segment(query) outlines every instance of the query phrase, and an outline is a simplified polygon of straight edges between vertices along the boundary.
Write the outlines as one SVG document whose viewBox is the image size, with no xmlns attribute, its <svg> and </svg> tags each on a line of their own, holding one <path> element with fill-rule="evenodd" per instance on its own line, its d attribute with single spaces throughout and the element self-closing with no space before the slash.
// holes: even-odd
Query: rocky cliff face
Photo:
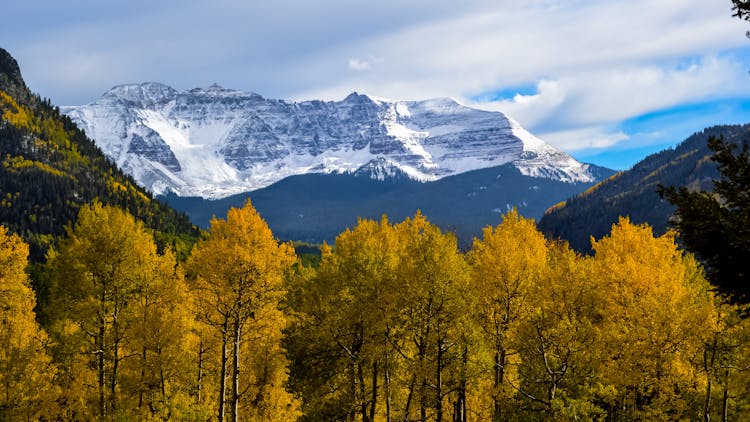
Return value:
<svg viewBox="0 0 750 422">
<path fill-rule="evenodd" d="M 511 163 L 525 175 L 572 183 L 594 181 L 595 177 L 589 167 L 538 139 L 504 114 L 473 109 L 447 98 L 418 101 L 393 101 L 354 93 L 339 102 L 308 101 L 300 102 L 266 99 L 256 94 L 226 89 L 217 85 L 180 92 L 162 84 L 146 83 L 116 86 L 91 104 L 62 108 L 116 163 L 154 193 L 174 192 L 178 195 L 220 198 L 265 187 L 288 176 L 311 173 L 350 172 L 382 180 L 393 175 L 427 182 L 468 171 Z"/>
</svg>

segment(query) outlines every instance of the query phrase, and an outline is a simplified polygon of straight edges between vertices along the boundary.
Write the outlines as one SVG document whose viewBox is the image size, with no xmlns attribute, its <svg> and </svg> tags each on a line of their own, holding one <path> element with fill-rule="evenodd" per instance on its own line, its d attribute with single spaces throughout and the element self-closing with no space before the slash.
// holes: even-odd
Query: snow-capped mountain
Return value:
<svg viewBox="0 0 750 422">
<path fill-rule="evenodd" d="M 288 176 L 311 173 L 347 172 L 379 179 L 403 177 L 426 182 L 469 171 L 511 163 L 525 175 L 572 183 L 595 181 L 591 168 L 540 140 L 504 114 L 473 109 L 447 98 L 418 101 L 395 101 L 354 93 L 338 102 L 308 101 L 300 102 L 266 99 L 256 94 L 226 89 L 217 85 L 180 92 L 163 84 L 145 83 L 116 86 L 92 103 L 81 106 L 63 107 L 62 111 L 71 117 L 121 168 L 154 193 L 161 194 L 171 191 L 181 196 L 197 196 L 214 199 L 265 187 Z"/>
</svg>

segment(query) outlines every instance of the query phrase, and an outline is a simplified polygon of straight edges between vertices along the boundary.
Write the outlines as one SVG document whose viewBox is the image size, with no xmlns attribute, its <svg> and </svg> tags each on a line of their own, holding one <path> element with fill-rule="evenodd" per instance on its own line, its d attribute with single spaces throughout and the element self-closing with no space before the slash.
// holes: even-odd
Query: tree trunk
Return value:
<svg viewBox="0 0 750 422">
<path fill-rule="evenodd" d="M 494 363 L 494 389 L 493 406 L 494 404 L 493 419 L 494 422 L 499 422 L 503 420 L 502 413 L 502 407 L 500 395 L 501 388 L 504 381 L 504 373 L 506 356 L 506 352 L 500 340 L 496 341 L 496 347 Z"/>
<path fill-rule="evenodd" d="M 220 381 L 218 407 L 218 421 L 223 422 L 225 418 L 226 385 L 227 371 L 227 340 L 228 319 L 225 319 L 222 328 L 222 341 L 221 358 Z"/>
<path fill-rule="evenodd" d="M 728 420 L 728 403 L 729 393 L 728 395 L 729 370 L 727 369 L 725 373 L 725 377 L 723 393 L 722 404 L 722 421 L 727 422 Z"/>
<path fill-rule="evenodd" d="M 115 341 L 113 345 L 112 373 L 110 377 L 110 403 L 112 412 L 117 411 L 117 374 L 120 361 L 119 352 L 118 353 L 119 345 L 119 341 L 116 336 L 118 335 L 116 327 L 115 330 Z"/>
<path fill-rule="evenodd" d="M 457 399 L 454 406 L 454 413 L 453 422 L 466 422 L 466 392 L 467 384 L 466 375 L 468 359 L 468 348 L 464 345 L 462 349 L 461 362 L 460 379 L 457 391 Z"/>
<path fill-rule="evenodd" d="M 164 369 L 163 362 L 164 364 L 161 345 L 158 341 L 157 346 L 157 353 L 159 369 L 160 384 L 160 388 L 161 400 L 165 402 L 166 396 L 166 385 L 164 373 Z"/>
<path fill-rule="evenodd" d="M 376 361 L 373 364 L 371 400 L 370 401 L 370 411 L 369 420 L 374 422 L 375 418 L 376 406 L 377 401 L 378 381 L 377 379 L 378 375 L 378 365 Z"/>
<path fill-rule="evenodd" d="M 232 391 L 232 422 L 238 422 L 239 418 L 238 414 L 239 412 L 239 385 L 240 363 L 241 328 L 241 322 L 239 318 L 236 319 L 234 330 L 233 348 L 234 350 L 233 354 Z"/>
<path fill-rule="evenodd" d="M 707 382 L 706 395 L 704 407 L 704 416 L 703 420 L 706 422 L 710 422 L 710 401 L 712 386 L 712 382 L 710 378 L 709 378 Z"/>
<path fill-rule="evenodd" d="M 196 403 L 201 405 L 202 401 L 202 396 L 203 364 L 203 358 L 204 350 L 203 341 L 201 340 L 199 344 L 198 363 L 197 389 L 196 398 Z"/>
<path fill-rule="evenodd" d="M 422 378 L 420 388 L 420 422 L 426 422 L 427 418 L 426 414 L 427 412 L 427 391 L 428 383 L 426 371 L 426 362 L 425 364 L 426 356 L 426 346 L 424 341 L 421 341 L 418 348 L 419 352 L 419 363 L 420 361 L 419 370 L 422 372 L 421 377 Z"/>
<path fill-rule="evenodd" d="M 115 293 L 115 302 L 112 315 L 113 319 L 112 326 L 113 333 L 112 356 L 112 372 L 110 376 L 110 401 L 111 413 L 116 412 L 118 405 L 117 391 L 118 371 L 121 358 L 119 354 L 119 347 L 122 341 L 119 322 L 119 307 L 118 302 L 119 298 L 119 294 L 116 288 Z"/>
<path fill-rule="evenodd" d="M 390 366 L 388 350 L 387 345 L 387 340 L 386 338 L 385 359 L 385 371 L 384 375 L 386 395 L 386 422 L 391 422 L 391 395 L 390 372 Z"/>
<path fill-rule="evenodd" d="M 440 337 L 437 344 L 436 375 L 436 381 L 435 385 L 436 395 L 436 400 L 435 404 L 436 408 L 436 422 L 442 422 L 443 415 L 442 396 L 443 395 L 442 388 L 442 377 L 444 344 L 444 340 Z"/>
<path fill-rule="evenodd" d="M 712 390 L 712 386 L 713 376 L 712 378 L 714 364 L 715 360 L 717 343 L 717 334 L 714 335 L 713 343 L 711 349 L 711 356 L 709 360 L 708 355 L 708 351 L 704 351 L 704 370 L 706 371 L 707 385 L 706 390 L 706 394 L 704 406 L 704 422 L 710 422 L 710 406 Z"/>
<path fill-rule="evenodd" d="M 98 324 L 98 333 L 96 341 L 97 351 L 97 374 L 98 382 L 99 404 L 99 414 L 100 420 L 104 420 L 107 416 L 106 399 L 106 386 L 105 361 L 105 328 L 104 311 L 103 306 L 100 312 Z M 102 301 L 104 300 L 102 292 Z"/>
<path fill-rule="evenodd" d="M 358 400 L 360 405 L 360 410 L 362 422 L 369 422 L 367 410 L 368 410 L 367 404 L 364 378 L 363 369 L 363 364 L 361 361 L 357 363 L 357 372 L 359 388 L 359 396 Z"/>
<path fill-rule="evenodd" d="M 411 404 L 416 386 L 417 377 L 416 373 L 413 373 L 411 382 L 410 382 L 408 390 L 407 398 L 405 406 L 403 421 L 407 421 L 411 420 L 410 416 L 410 412 Z"/>
<path fill-rule="evenodd" d="M 427 383 L 426 379 L 424 379 L 421 386 L 420 409 L 420 422 L 427 422 L 427 399 L 426 395 L 427 387 Z"/>
<path fill-rule="evenodd" d="M 142 348 L 141 360 L 142 359 L 141 365 L 140 378 L 139 388 L 139 392 L 138 409 L 142 408 L 143 404 L 145 379 L 145 374 L 147 351 L 145 345 Z"/>
<path fill-rule="evenodd" d="M 107 382 L 106 375 L 105 344 L 106 322 L 106 284 L 102 282 L 99 298 L 98 333 L 96 340 L 97 354 L 97 368 L 98 382 L 99 404 L 99 412 L 100 420 L 104 420 L 107 416 L 106 395 L 106 386 Z"/>
<path fill-rule="evenodd" d="M 357 372 L 356 363 L 352 360 L 349 366 L 350 376 L 350 394 L 351 402 L 347 416 L 347 420 L 353 421 L 356 420 L 356 416 L 357 410 L 356 411 L 357 393 Z"/>
</svg>

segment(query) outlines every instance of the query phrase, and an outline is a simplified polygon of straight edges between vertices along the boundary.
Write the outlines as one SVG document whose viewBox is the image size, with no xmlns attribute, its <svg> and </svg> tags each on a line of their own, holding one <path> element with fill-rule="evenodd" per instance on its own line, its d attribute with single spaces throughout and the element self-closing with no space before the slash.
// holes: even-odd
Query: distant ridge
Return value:
<svg viewBox="0 0 750 422">
<path fill-rule="evenodd" d="M 710 136 L 723 136 L 728 141 L 736 143 L 750 142 L 750 124 L 745 125 L 717 126 L 708 128 L 691 136 L 677 146 L 649 156 L 634 165 L 630 170 L 619 173 L 601 182 L 583 193 L 549 209 L 537 224 L 541 231 L 551 237 L 569 241 L 572 247 L 581 252 L 590 252 L 590 236 L 598 239 L 606 235 L 619 216 L 629 216 L 634 223 L 649 223 L 654 229 L 655 234 L 662 234 L 667 230 L 669 218 L 674 214 L 674 207 L 655 192 L 659 185 L 709 190 L 713 189 L 712 180 L 719 177 L 715 164 L 709 159 L 712 153 L 708 148 L 707 141 Z"/>
<path fill-rule="evenodd" d="M 403 177 L 389 177 L 382 180 L 357 174 L 308 174 L 288 177 L 265 188 L 216 200 L 167 195 L 164 199 L 177 209 L 187 212 L 196 224 L 206 228 L 211 217 L 224 215 L 229 208 L 240 206 L 249 198 L 277 236 L 286 240 L 300 240 L 315 243 L 332 242 L 339 233 L 356 225 L 358 217 L 378 220 L 385 213 L 391 221 L 399 221 L 419 210 L 433 223 L 456 234 L 462 248 L 470 248 L 473 237 L 480 237 L 483 226 L 500 224 L 503 214 L 515 207 L 522 215 L 539 219 L 546 208 L 592 186 L 593 182 L 568 183 L 557 180 L 526 176 L 510 163 L 496 167 L 474 170 L 442 178 L 432 182 L 422 183 Z M 592 173 L 599 179 L 609 176 L 612 170 L 591 166 Z"/>
</svg>

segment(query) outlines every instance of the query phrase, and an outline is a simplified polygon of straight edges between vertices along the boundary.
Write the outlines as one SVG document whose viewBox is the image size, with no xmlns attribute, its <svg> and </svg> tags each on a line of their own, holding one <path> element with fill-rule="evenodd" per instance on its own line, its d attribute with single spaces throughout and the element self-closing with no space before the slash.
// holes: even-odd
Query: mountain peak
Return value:
<svg viewBox="0 0 750 422">
<path fill-rule="evenodd" d="M 376 102 L 370 96 L 363 94 L 357 93 L 359 92 L 354 91 L 346 97 L 344 98 L 343 102 L 346 103 L 358 103 L 369 102 L 373 103 Z"/>
<path fill-rule="evenodd" d="M 205 88 L 200 87 L 191 89 L 185 93 L 187 94 L 213 97 L 245 97 L 257 99 L 262 98 L 259 94 L 226 88 L 216 83 L 216 82 Z"/>
<path fill-rule="evenodd" d="M 144 105 L 150 105 L 156 103 L 163 103 L 175 97 L 178 92 L 170 86 L 156 82 L 146 82 L 144 83 L 136 83 L 116 85 L 104 93 L 103 97 L 110 98 L 115 98 L 121 100 L 138 103 Z"/>
<path fill-rule="evenodd" d="M 6 90 L 9 88 L 4 85 L 10 84 L 20 87 L 25 86 L 18 63 L 9 52 L 4 49 L 0 48 L 0 87 Z"/>
<path fill-rule="evenodd" d="M 382 156 L 378 156 L 360 167 L 353 172 L 353 175 L 360 177 L 368 177 L 372 179 L 381 181 L 390 180 L 401 180 L 410 179 L 409 175 L 401 169 L 401 168 L 397 163 Z"/>
</svg>

